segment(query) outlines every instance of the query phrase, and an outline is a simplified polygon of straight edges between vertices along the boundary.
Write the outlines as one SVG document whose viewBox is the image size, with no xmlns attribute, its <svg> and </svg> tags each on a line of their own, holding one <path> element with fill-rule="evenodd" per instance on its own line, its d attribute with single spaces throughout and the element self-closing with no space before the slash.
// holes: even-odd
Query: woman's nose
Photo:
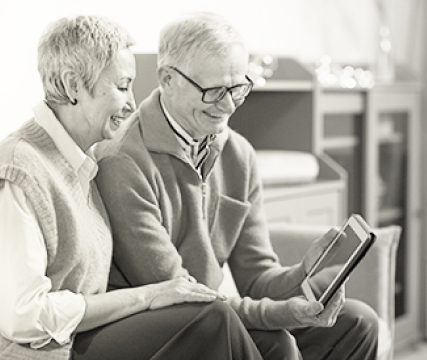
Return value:
<svg viewBox="0 0 427 360">
<path fill-rule="evenodd" d="M 130 109 L 128 109 L 132 112 L 136 110 L 136 104 L 133 91 L 129 91 L 129 95 L 128 106 Z"/>
</svg>

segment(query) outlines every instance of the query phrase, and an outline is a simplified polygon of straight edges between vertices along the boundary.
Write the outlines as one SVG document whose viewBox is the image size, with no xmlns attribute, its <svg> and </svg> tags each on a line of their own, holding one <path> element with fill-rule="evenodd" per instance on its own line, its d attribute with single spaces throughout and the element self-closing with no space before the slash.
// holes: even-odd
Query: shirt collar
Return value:
<svg viewBox="0 0 427 360">
<path fill-rule="evenodd" d="M 168 111 L 164 103 L 162 96 L 160 96 L 160 101 L 161 107 L 170 125 L 181 142 L 183 142 L 188 146 L 199 147 L 205 140 L 208 146 L 215 140 L 216 136 L 215 134 L 211 134 L 207 136 L 201 141 L 193 138 L 189 135 L 187 131 L 183 129 L 179 123 L 175 121 Z"/>
<path fill-rule="evenodd" d="M 35 116 L 35 120 L 48 134 L 52 139 L 59 151 L 78 174 L 80 182 L 85 189 L 89 187 L 85 185 L 86 181 L 82 181 L 82 176 L 91 181 L 96 175 L 98 167 L 94 159 L 94 155 L 92 147 L 85 154 L 82 150 L 71 137 L 62 125 L 53 112 L 45 102 L 41 102 L 32 109 Z"/>
<path fill-rule="evenodd" d="M 164 111 L 166 119 L 167 119 L 171 127 L 177 136 L 181 144 L 183 141 L 186 146 L 198 146 L 199 142 L 198 140 L 194 139 L 189 135 L 187 131 L 183 129 L 181 125 L 173 119 L 173 118 L 168 111 L 164 103 L 163 98 L 164 97 L 160 96 L 160 101 L 163 112 Z"/>
</svg>

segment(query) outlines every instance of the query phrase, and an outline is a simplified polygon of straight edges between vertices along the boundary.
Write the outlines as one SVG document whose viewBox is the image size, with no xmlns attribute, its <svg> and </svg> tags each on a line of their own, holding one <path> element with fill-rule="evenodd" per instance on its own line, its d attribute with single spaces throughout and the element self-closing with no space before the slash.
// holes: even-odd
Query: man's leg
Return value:
<svg viewBox="0 0 427 360">
<path fill-rule="evenodd" d="M 296 329 L 291 332 L 295 337 L 304 359 L 305 360 L 372 360 L 376 359 L 378 340 L 378 318 L 376 314 L 369 306 L 362 302 L 352 299 L 347 299 L 343 309 L 339 316 L 335 325 L 330 328 L 311 328 Z"/>
<path fill-rule="evenodd" d="M 249 333 L 257 346 L 264 360 L 302 360 L 302 357 L 298 348 L 294 337 L 289 332 L 284 330 L 280 331 L 272 331 L 250 330 Z"/>
<path fill-rule="evenodd" d="M 105 326 L 83 333 L 79 333 L 76 337 L 73 349 L 73 360 L 115 360 L 119 359 L 134 360 L 150 359 L 155 360 L 190 359 L 219 360 L 262 360 L 261 355 L 235 312 L 225 303 L 216 301 L 212 303 L 183 304 L 156 310 L 145 311 Z"/>
</svg>

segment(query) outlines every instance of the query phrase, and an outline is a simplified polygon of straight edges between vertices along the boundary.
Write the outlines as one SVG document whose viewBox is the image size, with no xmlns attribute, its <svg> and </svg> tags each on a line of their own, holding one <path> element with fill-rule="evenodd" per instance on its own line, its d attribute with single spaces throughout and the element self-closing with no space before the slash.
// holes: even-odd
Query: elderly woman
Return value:
<svg viewBox="0 0 427 360">
<path fill-rule="evenodd" d="M 40 40 L 38 64 L 46 99 L 34 108 L 34 117 L 0 143 L 0 359 L 174 359 L 262 359 L 236 316 L 224 303 L 221 295 L 189 278 L 106 292 L 112 253 L 112 238 L 106 213 L 93 179 L 98 169 L 92 151 L 93 145 L 102 140 L 112 138 L 135 107 L 132 88 L 135 77 L 135 60 L 130 48 L 134 41 L 123 28 L 105 18 L 88 16 L 60 19 L 50 26 Z"/>
</svg>

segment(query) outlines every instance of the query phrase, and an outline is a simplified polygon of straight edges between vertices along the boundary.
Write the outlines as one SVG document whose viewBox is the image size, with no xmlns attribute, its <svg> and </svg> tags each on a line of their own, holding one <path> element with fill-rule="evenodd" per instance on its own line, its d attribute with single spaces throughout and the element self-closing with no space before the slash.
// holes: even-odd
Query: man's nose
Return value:
<svg viewBox="0 0 427 360">
<path fill-rule="evenodd" d="M 224 112 L 229 114 L 231 115 L 236 109 L 236 105 L 232 97 L 230 92 L 227 92 L 224 97 L 224 98 L 220 100 L 217 104 L 217 107 Z"/>
</svg>

